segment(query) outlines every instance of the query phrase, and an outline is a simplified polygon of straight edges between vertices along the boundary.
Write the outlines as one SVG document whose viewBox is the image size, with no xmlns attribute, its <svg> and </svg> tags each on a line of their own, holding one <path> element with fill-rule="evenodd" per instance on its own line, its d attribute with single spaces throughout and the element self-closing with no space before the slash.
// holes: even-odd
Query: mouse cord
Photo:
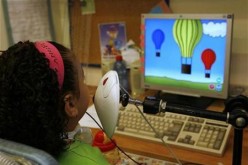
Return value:
<svg viewBox="0 0 248 165">
<path fill-rule="evenodd" d="M 176 155 L 170 147 L 164 140 L 163 138 L 160 138 L 162 142 L 166 147 L 174 158 L 175 158 L 179 165 L 182 165 L 181 161 L 180 161 Z M 153 131 L 156 135 L 157 133 L 157 131 L 156 130 L 149 121 L 138 106 L 139 105 L 134 104 L 140 113 L 141 115 Z"/>
<path fill-rule="evenodd" d="M 120 152 L 121 152 L 131 160 L 138 165 L 142 165 L 142 163 L 140 163 L 135 160 L 130 156 L 122 149 L 120 148 L 112 138 L 108 137 L 111 141 L 112 142 L 113 142 Z M 101 130 L 105 132 L 101 125 L 94 119 L 94 117 L 87 112 L 86 113 L 98 126 Z"/>
<path fill-rule="evenodd" d="M 132 103 L 135 105 L 139 112 L 146 122 L 148 124 L 155 134 L 158 134 L 156 130 L 149 121 L 141 110 L 138 106 L 138 103 L 136 102 Z M 167 148 L 171 154 L 175 159 L 179 165 L 182 165 L 181 161 L 180 161 L 176 155 L 170 147 L 164 140 L 163 137 L 161 138 L 160 139 L 165 146 L 166 148 L 167 146 Z M 128 91 L 120 85 L 120 89 L 129 96 L 130 99 L 131 97 Z"/>
<path fill-rule="evenodd" d="M 157 131 L 156 130 L 149 121 L 141 110 L 138 106 L 138 103 L 135 102 L 133 103 L 138 110 L 139 112 L 146 122 L 148 124 L 155 134 L 157 134 Z M 169 145 L 165 142 L 163 138 L 160 138 L 160 139 L 165 146 L 169 151 L 171 154 L 176 160 L 179 165 L 182 165 L 181 161 L 180 161 L 176 155 L 172 150 Z M 127 94 L 130 99 L 131 97 L 128 91 L 120 85 L 120 89 L 125 93 Z"/>
</svg>

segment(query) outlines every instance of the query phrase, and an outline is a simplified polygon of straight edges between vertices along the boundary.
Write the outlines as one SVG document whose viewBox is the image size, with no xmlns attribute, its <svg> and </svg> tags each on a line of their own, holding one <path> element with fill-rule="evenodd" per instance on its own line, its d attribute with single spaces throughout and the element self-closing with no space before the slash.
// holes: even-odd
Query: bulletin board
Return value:
<svg viewBox="0 0 248 165">
<path fill-rule="evenodd" d="M 140 42 L 140 35 L 141 13 L 149 13 L 152 8 L 158 4 L 162 0 L 94 0 L 95 6 L 95 14 L 88 14 L 84 15 L 81 13 L 80 0 L 75 0 L 70 3 L 71 35 L 71 41 L 72 49 L 77 56 L 78 56 L 81 63 L 86 64 L 100 66 L 101 62 L 101 57 L 99 37 L 99 31 L 98 27 L 100 23 L 125 22 L 126 26 L 126 32 L 127 40 L 132 39 L 138 46 Z"/>
</svg>

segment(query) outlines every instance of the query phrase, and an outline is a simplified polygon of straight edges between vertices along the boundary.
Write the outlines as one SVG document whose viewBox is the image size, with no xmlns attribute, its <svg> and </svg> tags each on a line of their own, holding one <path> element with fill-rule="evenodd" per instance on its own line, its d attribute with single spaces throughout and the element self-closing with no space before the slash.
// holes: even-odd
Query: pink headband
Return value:
<svg viewBox="0 0 248 165">
<path fill-rule="evenodd" d="M 64 65 L 61 54 L 60 53 L 56 47 L 50 43 L 46 41 L 39 41 L 34 43 L 36 48 L 37 48 L 40 53 L 44 53 L 46 58 L 48 59 L 50 63 L 49 67 L 54 70 L 57 74 L 59 84 L 59 88 L 61 89 L 63 84 L 64 78 Z"/>
</svg>

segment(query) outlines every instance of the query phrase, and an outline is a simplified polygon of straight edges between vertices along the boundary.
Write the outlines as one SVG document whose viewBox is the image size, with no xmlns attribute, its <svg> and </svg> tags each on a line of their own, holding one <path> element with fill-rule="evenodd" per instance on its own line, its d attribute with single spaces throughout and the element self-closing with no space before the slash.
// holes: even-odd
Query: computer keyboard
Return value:
<svg viewBox="0 0 248 165">
<path fill-rule="evenodd" d="M 139 112 L 135 105 L 129 104 L 125 107 L 120 108 L 118 121 L 116 131 L 115 133 L 121 134 L 162 143 L 162 138 L 166 144 L 175 146 L 196 151 L 218 156 L 222 156 L 225 150 L 225 148 L 231 129 L 231 125 L 224 122 L 215 120 L 198 117 L 189 116 L 185 115 L 167 112 L 154 115 L 148 114 L 144 114 L 156 131 L 156 134 L 153 130 L 147 123 Z M 142 106 L 138 107 L 142 110 Z"/>
</svg>

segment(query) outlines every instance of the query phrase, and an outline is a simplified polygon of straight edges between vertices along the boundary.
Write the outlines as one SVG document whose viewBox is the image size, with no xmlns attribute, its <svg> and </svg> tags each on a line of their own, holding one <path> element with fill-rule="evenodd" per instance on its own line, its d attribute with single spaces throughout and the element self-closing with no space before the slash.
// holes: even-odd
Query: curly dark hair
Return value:
<svg viewBox="0 0 248 165">
<path fill-rule="evenodd" d="M 59 87 L 56 72 L 49 68 L 49 60 L 45 58 L 44 54 L 40 53 L 36 48 L 33 42 L 26 41 L 24 42 L 20 42 L 12 46 L 0 55 L 0 138 L 11 140 L 29 145 L 43 150 L 56 157 L 65 149 L 66 144 L 62 137 L 66 133 L 65 129 L 68 119 L 64 109 L 64 105 L 63 96 L 69 91 L 78 95 L 77 76 L 77 71 L 74 67 L 72 59 L 74 57 L 71 51 L 58 43 L 51 42 L 60 52 L 64 62 L 64 69 L 65 67 L 63 87 L 60 91 Z"/>
</svg>

